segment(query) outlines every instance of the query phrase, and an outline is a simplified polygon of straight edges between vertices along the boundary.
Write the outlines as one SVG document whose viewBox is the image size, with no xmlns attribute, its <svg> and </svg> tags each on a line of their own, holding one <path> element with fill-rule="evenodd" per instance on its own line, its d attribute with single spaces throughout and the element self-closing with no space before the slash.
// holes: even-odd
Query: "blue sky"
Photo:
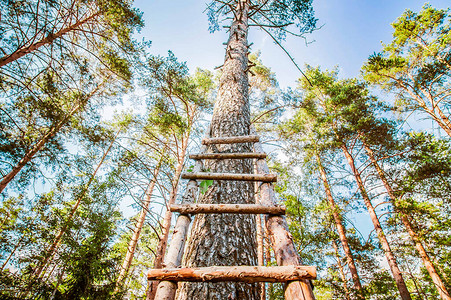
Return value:
<svg viewBox="0 0 451 300">
<path fill-rule="evenodd" d="M 360 67 L 370 54 L 381 49 L 381 41 L 388 43 L 391 39 L 392 29 L 390 24 L 408 8 L 415 11 L 419 11 L 425 2 L 413 0 L 381 0 L 377 1 L 361 0 L 331 0 L 321 1 L 313 1 L 318 23 L 322 28 L 307 36 L 308 40 L 312 42 L 307 47 L 304 40 L 300 38 L 289 38 L 285 43 L 286 47 L 301 67 L 307 64 L 315 66 L 320 65 L 324 69 L 339 66 L 341 77 L 354 77 L 359 75 Z M 145 27 L 139 36 L 152 41 L 151 53 L 165 55 L 169 49 L 182 61 L 187 61 L 189 67 L 193 70 L 198 67 L 212 70 L 215 67 L 221 65 L 224 57 L 224 43 L 227 39 L 227 34 L 224 30 L 213 34 L 209 34 L 207 17 L 203 12 L 207 2 L 179 0 L 168 1 L 158 0 L 139 0 L 134 3 L 144 14 Z M 259 30 L 252 28 L 249 37 L 249 41 L 254 43 L 252 51 L 261 50 L 263 63 L 269 66 L 275 73 L 282 87 L 294 86 L 296 79 L 301 76 L 291 62 L 279 48 Z M 428 2 L 433 6 L 439 8 L 449 8 L 450 1 L 437 0 Z"/>
</svg>

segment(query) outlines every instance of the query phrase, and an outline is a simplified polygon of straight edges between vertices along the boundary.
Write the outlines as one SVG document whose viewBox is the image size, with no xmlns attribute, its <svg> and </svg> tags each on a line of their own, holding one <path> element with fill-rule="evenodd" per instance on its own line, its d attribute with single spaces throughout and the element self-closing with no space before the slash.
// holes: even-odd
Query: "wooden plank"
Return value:
<svg viewBox="0 0 451 300">
<path fill-rule="evenodd" d="M 252 283 L 259 282 L 283 282 L 310 279 L 316 279 L 316 268 L 311 266 L 277 266 L 273 267 L 253 266 L 211 266 L 213 267 L 192 268 L 158 269 L 149 270 L 147 275 L 149 280 L 187 281 L 192 282 L 217 282 L 228 281 Z"/>
<path fill-rule="evenodd" d="M 227 180 L 248 181 L 277 182 L 277 176 L 272 174 L 247 174 L 225 173 L 216 173 L 202 172 L 196 173 L 192 173 L 186 173 L 182 174 L 182 179 L 192 179 L 197 180 L 195 179 L 214 180 Z"/>
<path fill-rule="evenodd" d="M 265 223 L 278 266 L 293 265 L 301 265 L 302 263 L 298 255 L 290 233 L 289 232 L 286 219 L 282 216 L 265 216 Z M 310 281 L 303 278 L 302 280 L 289 282 L 285 290 L 285 299 L 290 300 L 314 300 L 315 298 Z M 274 188 L 271 183 L 262 183 L 259 187 L 260 204 L 269 206 L 277 204 L 277 199 L 275 195 Z M 256 161 L 257 173 L 266 173 L 270 171 L 264 159 L 260 159 Z M 254 146 L 254 152 L 264 152 L 260 143 L 256 143 Z"/>
<path fill-rule="evenodd" d="M 250 152 L 248 153 L 213 153 L 199 154 L 195 154 L 189 155 L 189 158 L 198 160 L 201 159 L 236 159 L 257 158 L 266 158 L 266 153 L 258 153 Z"/>
<path fill-rule="evenodd" d="M 201 141 L 203 145 L 218 144 L 228 144 L 239 143 L 254 142 L 258 142 L 259 140 L 259 136 L 255 135 L 249 135 L 245 136 L 239 136 L 225 137 L 209 138 L 205 138 Z"/>
<path fill-rule="evenodd" d="M 205 213 L 209 214 L 214 213 L 224 213 L 247 214 L 265 214 L 280 215 L 285 214 L 285 206 L 266 206 L 255 204 L 187 204 L 185 205 L 171 205 L 169 209 L 173 212 L 178 212 L 184 214 L 194 214 Z"/>
</svg>

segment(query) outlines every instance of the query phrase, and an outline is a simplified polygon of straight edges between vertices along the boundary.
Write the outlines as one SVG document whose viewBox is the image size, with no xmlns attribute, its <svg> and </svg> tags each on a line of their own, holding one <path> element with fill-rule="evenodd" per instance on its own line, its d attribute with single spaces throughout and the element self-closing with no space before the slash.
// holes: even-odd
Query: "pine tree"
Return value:
<svg viewBox="0 0 451 300">
<path fill-rule="evenodd" d="M 248 59 L 247 55 L 249 48 L 247 40 L 249 21 L 263 29 L 270 28 L 282 37 L 286 34 L 288 25 L 295 21 L 301 28 L 301 33 L 309 31 L 315 26 L 310 1 L 268 1 L 252 4 L 248 1 L 239 0 L 226 2 L 214 1 L 207 7 L 212 29 L 219 29 L 218 20 L 221 15 L 231 16 L 233 20 L 230 27 L 225 59 L 219 84 L 218 94 L 214 109 L 209 133 L 211 137 L 250 135 L 250 112 L 248 96 Z M 192 267 L 223 265 L 256 265 L 256 237 L 251 233 L 255 232 L 255 220 L 249 216 L 222 214 L 224 215 L 199 215 L 194 222 L 191 237 L 186 254 L 185 266 Z M 177 299 L 201 299 L 205 298 L 216 299 L 259 299 L 258 285 L 235 283 L 183 283 L 177 294 Z M 245 182 L 233 182 L 217 181 L 199 198 L 198 203 L 254 203 L 252 184 Z M 253 168 L 250 161 L 222 160 L 224 161 L 207 162 L 204 167 L 214 172 L 252 173 Z M 249 144 L 211 146 L 208 152 L 247 152 L 251 150 Z"/>
</svg>

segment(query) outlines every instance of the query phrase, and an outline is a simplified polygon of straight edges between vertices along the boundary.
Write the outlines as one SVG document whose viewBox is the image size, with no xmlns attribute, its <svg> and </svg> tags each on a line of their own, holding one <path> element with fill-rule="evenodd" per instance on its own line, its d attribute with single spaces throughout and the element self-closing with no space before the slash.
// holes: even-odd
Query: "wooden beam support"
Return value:
<svg viewBox="0 0 451 300">
<path fill-rule="evenodd" d="M 248 153 L 213 153 L 199 154 L 195 154 L 189 155 L 189 158 L 198 160 L 201 159 L 235 159 L 256 158 L 266 158 L 266 153 L 258 153 L 250 152 Z"/>
<path fill-rule="evenodd" d="M 209 138 L 205 138 L 201 141 L 203 145 L 218 144 L 228 144 L 239 143 L 254 142 L 258 142 L 259 140 L 259 136 L 255 135 L 250 135 L 246 136 L 237 136 L 227 137 Z"/>
<path fill-rule="evenodd" d="M 191 179 L 198 180 L 196 179 L 213 180 L 227 180 L 248 181 L 277 182 L 277 176 L 272 174 L 247 174 L 225 173 L 214 173 L 202 172 L 196 173 L 192 173 L 185 173 L 181 175 L 182 179 Z"/>
<path fill-rule="evenodd" d="M 188 215 L 180 214 L 177 219 L 170 244 L 165 258 L 164 265 L 169 268 L 176 268 L 180 266 L 184 252 L 185 244 L 187 239 L 189 226 L 190 226 L 191 219 Z M 174 299 L 177 288 L 177 284 L 171 281 L 162 281 L 158 284 L 155 299 L 166 300 Z M 184 195 L 182 199 L 182 203 L 187 204 L 195 202 L 196 196 L 198 193 L 198 184 L 196 180 L 190 180 L 187 185 Z M 195 162 L 193 172 L 200 172 L 203 165 L 201 160 Z M 206 146 L 201 147 L 201 152 L 206 151 Z"/>
<path fill-rule="evenodd" d="M 285 214 L 285 206 L 266 206 L 255 204 L 186 204 L 184 205 L 171 205 L 169 209 L 173 212 L 178 212 L 182 214 L 197 214 L 202 213 L 206 214 L 217 213 L 224 213 L 247 214 L 262 214 L 281 215 Z"/>
<path fill-rule="evenodd" d="M 214 267 L 192 268 L 160 269 L 153 269 L 148 271 L 148 280 L 182 281 L 199 282 L 219 282 L 228 281 L 252 283 L 259 282 L 282 282 L 312 279 L 316 279 L 316 268 L 309 266 L 279 266 L 273 267 L 251 266 L 232 266 L 228 267 L 222 266 L 212 266 Z"/>
<path fill-rule="evenodd" d="M 295 265 L 301 265 L 302 263 L 298 255 L 290 233 L 289 232 L 286 219 L 282 216 L 268 216 L 265 217 L 265 223 L 278 266 Z M 302 280 L 289 282 L 285 290 L 285 300 L 314 300 L 315 298 L 310 281 L 303 278 Z M 268 206 L 277 205 L 277 200 L 275 194 L 273 185 L 270 183 L 262 183 L 259 187 L 260 204 Z M 256 161 L 257 173 L 268 173 L 269 169 L 264 159 L 260 159 Z M 264 152 L 260 143 L 254 143 L 254 152 Z"/>
</svg>

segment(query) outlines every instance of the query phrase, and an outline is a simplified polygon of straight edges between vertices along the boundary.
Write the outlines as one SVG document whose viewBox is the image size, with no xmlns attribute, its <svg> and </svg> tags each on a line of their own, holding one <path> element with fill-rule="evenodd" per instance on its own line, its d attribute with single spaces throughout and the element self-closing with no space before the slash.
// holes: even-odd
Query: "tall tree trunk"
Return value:
<svg viewBox="0 0 451 300">
<path fill-rule="evenodd" d="M 346 144 L 342 143 L 341 147 L 349 165 L 356 180 L 359 189 L 366 206 L 375 229 L 379 240 L 381 244 L 398 289 L 403 300 L 411 300 L 410 294 L 407 288 L 401 272 L 396 261 L 395 255 L 393 253 L 376 214 L 375 210 L 367 193 L 362 180 L 360 174 L 356 168 L 354 160 L 347 147 Z"/>
<path fill-rule="evenodd" d="M 172 187 L 167 205 L 167 210 L 166 210 L 162 225 L 162 231 L 160 239 L 157 247 L 155 260 L 153 269 L 161 269 L 163 265 L 164 258 L 167 246 L 168 237 L 169 237 L 171 223 L 172 217 L 172 213 L 169 209 L 169 206 L 175 203 L 176 197 L 177 197 L 178 185 L 183 168 L 187 150 L 189 134 L 182 139 L 182 146 L 178 155 L 176 168 L 175 172 L 173 176 L 171 185 Z M 152 300 L 154 299 L 159 281 L 152 281 L 149 287 L 150 291 L 148 291 L 147 295 L 147 299 Z"/>
<path fill-rule="evenodd" d="M 42 46 L 53 43 L 57 39 L 61 38 L 64 35 L 68 33 L 76 30 L 80 28 L 84 24 L 88 22 L 93 19 L 101 13 L 95 13 L 84 19 L 78 21 L 66 27 L 59 30 L 58 32 L 49 34 L 44 38 L 36 42 L 18 49 L 12 53 L 4 56 L 0 58 L 0 68 L 36 50 Z"/>
<path fill-rule="evenodd" d="M 335 240 L 336 239 L 332 239 L 332 243 L 337 261 L 337 265 L 340 273 L 340 276 L 343 282 L 343 286 L 345 294 L 346 300 L 350 300 L 350 294 L 347 286 L 347 282 L 346 277 L 344 272 L 343 267 L 341 263 L 341 258 L 339 252 L 338 246 Z"/>
<path fill-rule="evenodd" d="M 210 137 L 216 137 L 248 135 L 250 130 L 250 108 L 248 98 L 248 78 L 247 74 L 248 62 L 247 53 L 248 49 L 247 42 L 249 0 L 239 0 L 231 27 L 217 98 L 213 113 L 210 130 Z M 248 265 L 257 265 L 255 225 L 255 217 L 248 215 L 214 214 L 210 215 L 197 215 L 193 224 L 192 232 L 185 259 L 185 266 L 190 267 Z M 178 290 L 177 299 L 225 299 L 256 300 L 260 299 L 258 284 L 252 284 L 232 282 L 223 282 L 219 283 L 183 283 Z M 254 203 L 253 186 L 250 182 L 241 182 L 220 180 L 213 183 L 204 194 L 199 197 L 199 203 Z M 205 162 L 205 168 L 214 172 L 253 173 L 252 161 L 248 159 L 239 160 L 226 159 Z M 243 144 L 210 145 L 208 152 L 214 153 L 251 152 L 251 147 L 248 142 Z"/>
<path fill-rule="evenodd" d="M 444 284 L 435 268 L 420 239 L 408 217 L 404 212 L 400 211 L 396 208 L 396 196 L 384 173 L 382 169 L 379 165 L 374 155 L 373 151 L 368 144 L 362 141 L 365 149 L 385 188 L 396 212 L 400 217 L 416 248 L 422 260 L 424 265 L 428 272 L 440 295 L 441 299 L 446 300 L 451 300 L 450 294 L 447 290 Z"/>
<path fill-rule="evenodd" d="M 333 198 L 325 170 L 320 157 L 318 153 L 316 153 L 316 157 L 321 177 L 324 187 L 325 191 L 334 220 L 336 226 L 340 241 L 344 250 L 348 265 L 354 285 L 354 286 L 358 293 L 358 297 L 363 299 L 363 290 L 358 273 L 354 260 L 346 235 L 346 229 L 342 223 L 342 219 L 338 209 Z"/>
<path fill-rule="evenodd" d="M 156 184 L 158 175 L 161 167 L 164 154 L 164 152 L 161 157 L 154 170 L 152 177 L 153 177 L 149 183 L 144 196 L 144 199 L 141 204 L 142 208 L 134 229 L 133 234 L 129 242 L 126 255 L 122 265 L 121 270 L 118 277 L 116 281 L 116 291 L 118 291 L 123 284 L 123 281 L 126 277 L 132 263 L 133 259 L 140 235 L 142 229 L 151 203 L 152 194 Z"/>
</svg>

